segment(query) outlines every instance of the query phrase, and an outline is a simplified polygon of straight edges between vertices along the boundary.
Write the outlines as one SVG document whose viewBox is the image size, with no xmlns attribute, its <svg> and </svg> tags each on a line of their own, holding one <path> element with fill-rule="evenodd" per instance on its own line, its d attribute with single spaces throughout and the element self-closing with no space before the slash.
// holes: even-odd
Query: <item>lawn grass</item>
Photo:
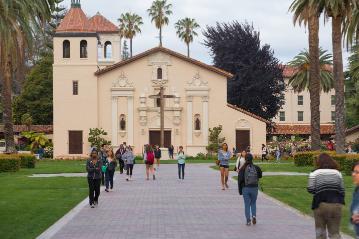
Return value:
<svg viewBox="0 0 359 239">
<path fill-rule="evenodd" d="M 0 181 L 2 184 L 0 188 L 0 239 L 20 238 L 22 239 L 35 238 L 64 215 L 86 197 L 88 193 L 87 181 L 83 178 L 66 178 L 62 177 L 48 178 L 29 178 L 28 176 L 34 173 L 52 173 L 75 172 L 84 172 L 84 161 L 39 161 L 35 169 L 22 169 L 18 172 L 12 173 L 0 173 Z"/>
</svg>

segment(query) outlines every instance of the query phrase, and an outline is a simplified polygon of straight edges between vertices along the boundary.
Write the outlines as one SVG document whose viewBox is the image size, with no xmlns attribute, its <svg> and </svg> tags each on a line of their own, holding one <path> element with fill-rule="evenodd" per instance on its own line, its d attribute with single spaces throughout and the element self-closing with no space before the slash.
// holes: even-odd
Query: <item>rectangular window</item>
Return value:
<svg viewBox="0 0 359 239">
<path fill-rule="evenodd" d="M 304 112 L 302 111 L 298 111 L 298 121 L 303 121 L 304 116 Z"/>
<path fill-rule="evenodd" d="M 331 111 L 331 121 L 333 121 L 334 123 L 335 119 L 335 111 Z"/>
<path fill-rule="evenodd" d="M 298 95 L 297 102 L 298 105 L 303 105 L 303 96 L 302 95 Z"/>
<path fill-rule="evenodd" d="M 279 114 L 279 120 L 281 121 L 285 121 L 285 111 L 280 111 Z"/>
<path fill-rule="evenodd" d="M 336 99 L 335 95 L 331 95 L 331 105 L 334 106 L 335 106 L 335 103 Z"/>
<path fill-rule="evenodd" d="M 78 81 L 73 81 L 73 95 L 78 95 Z"/>
</svg>

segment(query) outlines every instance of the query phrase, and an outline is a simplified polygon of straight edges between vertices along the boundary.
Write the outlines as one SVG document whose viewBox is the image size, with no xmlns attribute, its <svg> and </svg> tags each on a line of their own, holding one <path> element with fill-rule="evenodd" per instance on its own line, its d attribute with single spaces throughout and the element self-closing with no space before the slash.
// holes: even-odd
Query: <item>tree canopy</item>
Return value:
<svg viewBox="0 0 359 239">
<path fill-rule="evenodd" d="M 284 94 L 285 86 L 283 76 L 283 70 L 278 60 L 274 57 L 274 53 L 268 44 L 261 45 L 259 32 L 255 31 L 252 25 L 245 23 L 241 24 L 236 21 L 229 23 L 217 23 L 216 26 L 208 26 L 203 34 L 206 38 L 204 43 L 210 50 L 213 57 L 213 61 L 215 66 L 231 73 L 234 75 L 233 79 L 229 80 L 227 86 L 227 101 L 266 119 L 269 120 L 276 116 L 278 111 L 284 103 Z"/>
<path fill-rule="evenodd" d="M 52 65 L 53 63 L 52 54 L 45 53 L 40 59 L 27 76 L 25 82 L 25 83 L 20 95 L 16 97 L 13 103 L 13 110 L 14 114 L 13 116 L 15 124 L 22 124 L 21 119 L 24 114 L 30 114 L 33 124 L 52 124 L 53 120 L 53 114 L 52 79 Z"/>
</svg>

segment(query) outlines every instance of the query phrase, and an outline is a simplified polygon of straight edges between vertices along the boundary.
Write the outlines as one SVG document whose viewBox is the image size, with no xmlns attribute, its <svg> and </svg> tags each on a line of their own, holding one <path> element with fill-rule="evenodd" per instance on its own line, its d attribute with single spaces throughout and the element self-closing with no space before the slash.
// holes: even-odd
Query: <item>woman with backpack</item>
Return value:
<svg viewBox="0 0 359 239">
<path fill-rule="evenodd" d="M 257 222 L 256 215 L 256 202 L 258 194 L 258 190 L 259 180 L 262 176 L 262 170 L 258 166 L 253 164 L 253 157 L 251 153 L 247 153 L 245 157 L 246 161 L 245 163 L 239 172 L 238 180 L 239 194 L 243 196 L 245 207 L 246 226 L 250 226 L 252 222 L 254 226 Z"/>
<path fill-rule="evenodd" d="M 232 155 L 229 149 L 228 150 L 228 145 L 225 143 L 222 144 L 222 150 L 221 148 L 218 152 L 218 160 L 220 169 L 221 179 L 222 190 L 225 190 L 225 186 L 227 189 L 229 188 L 228 184 L 229 168 L 229 161 L 232 156 Z"/>
<path fill-rule="evenodd" d="M 99 160 L 97 151 L 94 148 L 91 153 L 90 159 L 87 160 L 86 166 L 86 170 L 88 173 L 87 177 L 89 189 L 89 203 L 92 209 L 96 206 L 94 205 L 98 205 L 98 200 L 100 193 L 101 176 L 102 174 L 101 170 L 102 164 L 101 160 Z"/>
<path fill-rule="evenodd" d="M 113 179 L 115 171 L 117 164 L 116 159 L 114 155 L 113 151 L 110 147 L 107 152 L 107 157 L 106 164 L 103 166 L 107 167 L 103 170 L 105 170 L 105 181 L 106 187 L 105 191 L 108 192 L 109 192 L 109 188 L 110 186 L 110 190 L 113 190 Z"/>
<path fill-rule="evenodd" d="M 134 156 L 132 150 L 133 149 L 129 146 L 127 146 L 126 151 L 123 155 L 123 159 L 125 163 L 127 166 L 127 176 L 126 181 L 132 180 L 133 169 L 134 163 Z"/>
<path fill-rule="evenodd" d="M 179 149 L 179 151 L 177 155 L 178 167 L 178 175 L 179 179 L 180 179 L 184 180 L 185 170 L 185 161 L 186 157 L 183 150 L 183 146 L 180 146 Z"/>
<path fill-rule="evenodd" d="M 145 179 L 149 180 L 149 175 L 151 172 L 154 181 L 155 179 L 155 174 L 153 166 L 154 162 L 154 153 L 152 148 L 148 144 L 146 151 L 145 150 L 146 158 L 146 162 L 145 160 L 146 168 L 146 174 L 147 178 Z"/>
<path fill-rule="evenodd" d="M 338 165 L 326 152 L 319 155 L 316 161 L 316 170 L 315 170 L 309 174 L 308 185 L 307 189 L 309 193 L 313 194 L 312 209 L 314 212 L 316 238 L 327 238 L 327 230 L 330 238 L 341 238 L 340 233 L 340 225 L 342 213 L 342 208 L 345 203 L 344 196 L 345 198 L 345 190 L 342 175 L 338 170 Z"/>
</svg>

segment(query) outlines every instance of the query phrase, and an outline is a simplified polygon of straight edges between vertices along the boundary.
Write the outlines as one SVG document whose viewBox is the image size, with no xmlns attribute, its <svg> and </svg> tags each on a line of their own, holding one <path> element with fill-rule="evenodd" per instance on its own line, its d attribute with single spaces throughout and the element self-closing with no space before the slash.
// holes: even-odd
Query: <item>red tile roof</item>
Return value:
<svg viewBox="0 0 359 239">
<path fill-rule="evenodd" d="M 119 31 L 118 27 L 111 22 L 103 16 L 98 12 L 95 16 L 91 17 L 88 22 L 95 30 L 96 32 L 101 33 L 115 33 L 119 32 Z"/>
<path fill-rule="evenodd" d="M 136 55 L 126 60 L 123 60 L 119 62 L 104 68 L 95 72 L 95 75 L 100 75 L 118 68 L 142 58 L 154 53 L 159 52 L 163 52 L 183 60 L 204 68 L 211 71 L 221 75 L 227 77 L 228 79 L 233 77 L 234 76 L 230 73 L 216 67 L 209 65 L 206 64 L 202 62 L 186 56 L 177 52 L 171 50 L 167 48 L 161 47 L 156 47 Z"/>
<path fill-rule="evenodd" d="M 94 28 L 90 26 L 89 22 L 85 14 L 80 7 L 72 7 L 61 22 L 57 29 L 56 28 L 56 32 L 94 32 Z"/>
<path fill-rule="evenodd" d="M 282 65 L 283 71 L 283 77 L 286 78 L 291 78 L 298 70 L 298 68 L 287 65 Z M 332 71 L 333 70 L 331 65 L 326 65 L 325 64 L 324 69 L 328 71 Z"/>
<path fill-rule="evenodd" d="M 311 126 L 309 125 L 292 125 L 276 124 L 272 132 L 272 135 L 291 135 L 300 134 L 309 135 L 311 132 Z M 321 125 L 320 128 L 320 133 L 323 134 L 335 134 L 335 126 L 333 125 Z"/>
</svg>

